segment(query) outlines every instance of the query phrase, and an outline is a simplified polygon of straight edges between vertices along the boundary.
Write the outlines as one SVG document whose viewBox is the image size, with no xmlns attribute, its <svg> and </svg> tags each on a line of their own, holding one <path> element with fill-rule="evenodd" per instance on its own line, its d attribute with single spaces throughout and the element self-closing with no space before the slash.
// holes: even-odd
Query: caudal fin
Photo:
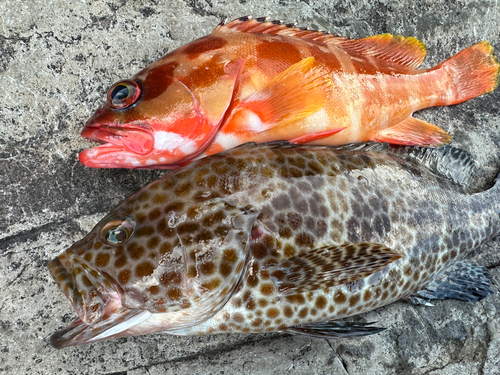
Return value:
<svg viewBox="0 0 500 375">
<path fill-rule="evenodd" d="M 448 73 L 452 75 L 451 79 L 455 82 L 456 95 L 452 100 L 442 104 L 456 104 L 492 91 L 497 87 L 500 65 L 493 53 L 493 48 L 488 42 L 484 41 L 476 44 L 464 50 L 442 63 L 437 68 L 445 68 Z"/>
</svg>

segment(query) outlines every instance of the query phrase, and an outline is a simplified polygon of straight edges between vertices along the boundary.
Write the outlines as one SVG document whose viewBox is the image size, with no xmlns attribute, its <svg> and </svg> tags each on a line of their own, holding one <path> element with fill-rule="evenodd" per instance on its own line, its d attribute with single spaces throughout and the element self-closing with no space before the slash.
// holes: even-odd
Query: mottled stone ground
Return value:
<svg viewBox="0 0 500 375">
<path fill-rule="evenodd" d="M 416 307 L 400 302 L 367 314 L 363 317 L 389 329 L 380 334 L 363 338 L 333 341 L 278 335 L 236 335 L 188 338 L 158 335 L 131 338 L 60 350 L 53 349 L 48 342 L 49 335 L 75 317 L 70 305 L 52 281 L 45 266 L 48 261 L 78 239 L 118 202 L 163 173 L 158 171 L 94 170 L 80 166 L 76 154 L 89 144 L 78 136 L 82 125 L 103 99 L 107 88 L 116 80 L 127 77 L 171 50 L 209 32 L 223 18 L 235 18 L 242 15 L 267 16 L 352 37 L 362 37 L 386 32 L 417 37 L 426 43 L 428 50 L 427 67 L 432 66 L 473 43 L 488 39 L 500 54 L 500 6 L 497 1 L 462 1 L 439 4 L 424 0 L 383 1 L 291 1 L 197 0 L 175 1 L 153 0 L 96 2 L 71 0 L 0 0 L 0 217 L 0 372 L 12 374 L 240 374 L 500 374 L 500 238 L 490 241 L 472 255 L 477 262 L 492 269 L 496 293 L 478 304 L 453 301 L 438 302 L 435 307 Z M 417 116 L 442 127 L 453 135 L 455 145 L 467 149 L 484 169 L 477 179 L 477 185 L 491 184 L 500 164 L 500 89 L 494 93 L 453 107 L 431 109 L 419 112 Z"/>
</svg>

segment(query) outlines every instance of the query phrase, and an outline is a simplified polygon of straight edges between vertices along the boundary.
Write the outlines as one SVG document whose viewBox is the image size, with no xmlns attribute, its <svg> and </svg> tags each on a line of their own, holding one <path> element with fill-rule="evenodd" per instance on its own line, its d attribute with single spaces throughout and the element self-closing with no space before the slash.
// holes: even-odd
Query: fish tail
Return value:
<svg viewBox="0 0 500 375">
<path fill-rule="evenodd" d="M 446 98 L 443 97 L 445 105 L 456 104 L 492 91 L 497 87 L 499 78 L 500 65 L 498 59 L 494 56 L 492 47 L 488 42 L 484 41 L 467 48 L 439 65 L 436 69 L 443 69 L 451 76 L 450 79 L 455 84 L 451 86 L 451 91 L 447 92 Z M 454 91 L 454 95 L 450 95 Z"/>
</svg>

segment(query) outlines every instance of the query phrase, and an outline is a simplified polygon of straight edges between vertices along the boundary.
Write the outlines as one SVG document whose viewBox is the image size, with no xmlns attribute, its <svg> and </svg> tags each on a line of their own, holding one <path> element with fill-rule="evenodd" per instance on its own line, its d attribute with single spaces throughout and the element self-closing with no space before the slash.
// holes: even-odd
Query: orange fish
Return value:
<svg viewBox="0 0 500 375">
<path fill-rule="evenodd" d="M 424 70 L 417 69 L 424 59 L 426 52 L 423 43 L 414 38 L 384 34 L 355 40 L 283 24 L 279 21 L 245 17 L 217 26 L 212 33 L 173 51 L 150 65 L 130 79 L 118 82 L 109 89 L 106 103 L 90 118 L 82 132 L 84 138 L 103 143 L 80 153 L 80 161 L 86 166 L 98 168 L 152 168 L 173 169 L 203 156 L 210 155 L 246 142 L 267 142 L 276 140 L 331 145 L 363 141 L 378 141 L 404 145 L 438 146 L 450 142 L 450 136 L 437 126 L 412 117 L 412 113 L 426 107 L 456 104 L 494 90 L 498 83 L 499 65 L 488 42 L 482 42 L 468 48 L 433 68 Z"/>
</svg>

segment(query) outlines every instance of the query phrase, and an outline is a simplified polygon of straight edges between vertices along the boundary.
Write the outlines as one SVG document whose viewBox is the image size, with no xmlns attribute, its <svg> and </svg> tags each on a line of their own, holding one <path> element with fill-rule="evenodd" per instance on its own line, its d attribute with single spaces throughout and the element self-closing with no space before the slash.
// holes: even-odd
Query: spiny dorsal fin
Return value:
<svg viewBox="0 0 500 375">
<path fill-rule="evenodd" d="M 310 30 L 306 28 L 295 27 L 296 23 L 290 24 L 284 24 L 282 21 L 278 20 L 269 21 L 267 17 L 264 17 L 253 19 L 249 16 L 244 16 L 227 23 L 223 22 L 218 25 L 215 30 L 224 32 L 225 31 L 236 31 L 248 33 L 260 33 L 265 34 L 289 36 L 312 40 L 321 41 L 328 39 L 348 40 L 348 39 L 340 36 L 317 30 Z"/>
<path fill-rule="evenodd" d="M 348 53 L 371 57 L 414 68 L 418 67 L 424 60 L 426 53 L 425 45 L 415 38 L 396 35 L 386 34 L 376 35 L 361 39 L 352 39 L 317 30 L 312 30 L 296 27 L 295 24 L 285 24 L 281 21 L 277 20 L 269 21 L 267 17 L 253 19 L 249 16 L 245 16 L 234 20 L 228 23 L 223 22 L 217 26 L 215 30 L 223 32 L 230 31 L 236 31 L 250 33 L 256 33 L 287 36 L 334 45 L 344 50 Z"/>
</svg>

